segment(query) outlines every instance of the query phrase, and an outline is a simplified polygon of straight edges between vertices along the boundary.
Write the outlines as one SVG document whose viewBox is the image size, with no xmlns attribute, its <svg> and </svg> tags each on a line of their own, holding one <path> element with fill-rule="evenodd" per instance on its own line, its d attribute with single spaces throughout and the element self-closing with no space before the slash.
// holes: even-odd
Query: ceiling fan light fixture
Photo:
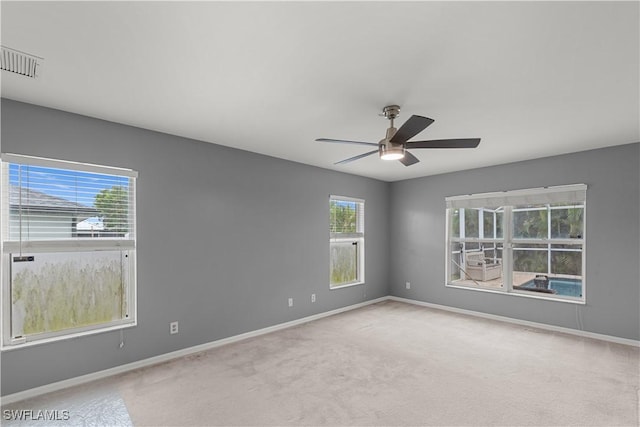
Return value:
<svg viewBox="0 0 640 427">
<path fill-rule="evenodd" d="M 397 160 L 402 159 L 405 155 L 405 149 L 403 144 L 396 145 L 394 144 L 380 144 L 380 159 L 385 160 Z"/>
</svg>

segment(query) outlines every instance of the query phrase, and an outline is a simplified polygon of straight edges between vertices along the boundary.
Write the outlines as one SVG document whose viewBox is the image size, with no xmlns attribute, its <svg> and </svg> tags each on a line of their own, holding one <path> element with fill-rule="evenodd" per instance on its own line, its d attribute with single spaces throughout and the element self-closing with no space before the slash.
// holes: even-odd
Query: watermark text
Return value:
<svg viewBox="0 0 640 427">
<path fill-rule="evenodd" d="M 9 421 L 68 421 L 70 418 L 70 410 L 42 410 L 20 409 L 13 410 L 5 409 L 2 415 L 4 420 Z"/>
</svg>

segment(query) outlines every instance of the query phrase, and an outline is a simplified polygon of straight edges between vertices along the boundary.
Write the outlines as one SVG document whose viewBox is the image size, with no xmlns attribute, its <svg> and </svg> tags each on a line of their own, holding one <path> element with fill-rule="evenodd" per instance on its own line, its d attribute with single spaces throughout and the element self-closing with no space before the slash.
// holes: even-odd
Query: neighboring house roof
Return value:
<svg viewBox="0 0 640 427">
<path fill-rule="evenodd" d="M 39 191 L 22 187 L 20 200 L 20 187 L 10 184 L 9 197 L 10 208 L 17 209 L 21 203 L 23 208 L 33 212 L 55 212 L 72 214 L 77 218 L 86 218 L 99 215 L 99 211 L 95 208 L 54 196 L 43 193 Z"/>
</svg>

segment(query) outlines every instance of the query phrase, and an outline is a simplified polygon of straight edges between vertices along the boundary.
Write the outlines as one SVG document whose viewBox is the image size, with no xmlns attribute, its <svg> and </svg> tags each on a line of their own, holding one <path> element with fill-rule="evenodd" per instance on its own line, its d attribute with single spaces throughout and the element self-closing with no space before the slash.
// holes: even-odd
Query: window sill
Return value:
<svg viewBox="0 0 640 427">
<path fill-rule="evenodd" d="M 561 298 L 535 294 L 516 290 L 509 292 L 496 289 L 492 289 L 479 287 L 464 286 L 447 283 L 444 287 L 450 288 L 484 292 L 509 296 L 512 296 L 528 298 L 557 302 L 581 305 L 586 305 L 586 302 L 584 298 Z"/>
<path fill-rule="evenodd" d="M 122 330 L 137 326 L 137 322 L 135 321 L 130 323 L 126 323 L 109 326 L 102 328 L 96 328 L 79 332 L 69 333 L 69 334 L 46 338 L 14 344 L 3 344 L 0 348 L 1 352 L 16 350 L 27 348 L 50 343 L 80 338 L 86 336 L 115 331 Z"/>
<path fill-rule="evenodd" d="M 345 285 L 330 286 L 330 290 L 334 290 L 346 288 L 354 286 L 357 286 L 362 285 L 366 282 L 362 281 L 359 281 L 359 282 L 344 284 Z"/>
</svg>

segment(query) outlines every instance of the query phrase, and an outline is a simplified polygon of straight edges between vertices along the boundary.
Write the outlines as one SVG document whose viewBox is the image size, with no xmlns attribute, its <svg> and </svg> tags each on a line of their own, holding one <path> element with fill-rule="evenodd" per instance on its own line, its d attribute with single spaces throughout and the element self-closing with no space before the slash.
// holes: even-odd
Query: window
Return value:
<svg viewBox="0 0 640 427">
<path fill-rule="evenodd" d="M 136 324 L 135 291 L 136 287 L 135 186 L 136 172 L 128 170 L 23 156 L 2 154 L 2 227 L 2 344 L 4 348 L 31 342 L 56 339 L 129 326 Z"/>
<path fill-rule="evenodd" d="M 447 212 L 447 285 L 457 286 L 573 301 L 585 302 L 585 232 L 586 185 L 575 185 L 450 197 L 446 198 Z"/>
<path fill-rule="evenodd" d="M 330 195 L 330 289 L 364 283 L 364 200 Z"/>
</svg>

